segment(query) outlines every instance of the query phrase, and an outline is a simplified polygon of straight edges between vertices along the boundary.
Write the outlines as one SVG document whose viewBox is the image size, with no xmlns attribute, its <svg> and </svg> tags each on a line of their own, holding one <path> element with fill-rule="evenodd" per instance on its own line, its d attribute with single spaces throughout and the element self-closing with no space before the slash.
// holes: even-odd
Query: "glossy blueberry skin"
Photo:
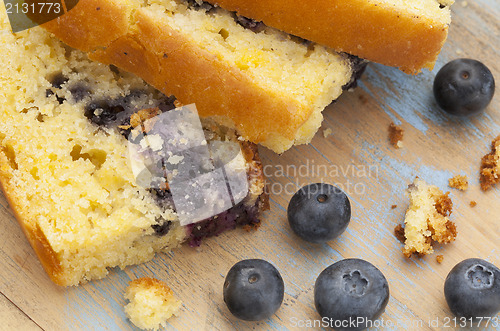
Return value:
<svg viewBox="0 0 500 331">
<path fill-rule="evenodd" d="M 445 280 L 444 291 L 445 297 L 449 307 L 453 314 L 459 317 L 473 318 L 493 316 L 500 311 L 500 269 L 494 265 L 481 259 L 471 258 L 458 263 L 450 272 Z"/>
<path fill-rule="evenodd" d="M 348 226 L 351 216 L 351 207 L 350 202 L 347 196 L 343 191 L 332 185 L 321 183 L 306 185 L 294 194 L 288 205 L 287 214 L 289 223 L 294 233 L 306 241 L 314 243 L 324 243 L 334 239 L 342 234 Z"/>
<path fill-rule="evenodd" d="M 278 310 L 282 303 L 284 295 L 284 282 L 279 272 L 273 265 L 266 261 L 259 259 L 248 259 L 236 263 L 229 271 L 225 280 L 223 292 L 224 300 L 228 308 L 233 315 L 240 319 L 250 321 L 259 321 L 271 317 Z"/>
<path fill-rule="evenodd" d="M 367 326 L 367 320 L 375 321 L 384 311 L 390 296 L 388 282 L 382 273 L 374 266 L 369 262 L 359 259 L 344 259 L 326 268 L 319 276 L 316 281 L 314 291 L 314 298 L 316 309 L 321 316 L 337 322 L 340 327 L 335 327 L 335 330 L 364 330 Z M 352 320 L 357 321 L 361 316 L 363 319 L 363 323 L 354 325 L 346 324 L 342 327 L 342 322 L 348 323 Z M 331 327 L 338 325 L 332 322 Z"/>
<path fill-rule="evenodd" d="M 458 116 L 468 116 L 480 113 L 488 106 L 493 97 L 495 89 L 495 83 L 494 78 L 490 70 L 483 64 L 477 60 L 469 59 L 456 59 L 443 66 L 436 76 L 434 82 L 433 90 L 436 101 L 441 108 L 450 114 Z"/>
</svg>

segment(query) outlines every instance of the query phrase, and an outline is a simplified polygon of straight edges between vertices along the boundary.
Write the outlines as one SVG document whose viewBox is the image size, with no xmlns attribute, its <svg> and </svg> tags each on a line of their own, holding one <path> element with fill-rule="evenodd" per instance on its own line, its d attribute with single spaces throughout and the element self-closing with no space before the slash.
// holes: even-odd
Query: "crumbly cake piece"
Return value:
<svg viewBox="0 0 500 331">
<path fill-rule="evenodd" d="M 489 190 L 492 187 L 500 182 L 500 135 L 492 142 L 491 152 L 483 157 L 481 162 L 480 177 L 480 182 L 482 190 L 485 191 Z"/>
<path fill-rule="evenodd" d="M 179 300 L 175 298 L 170 288 L 163 282 L 156 279 L 148 278 L 141 278 L 131 281 L 126 291 L 125 298 L 130 301 L 124 308 L 126 315 L 135 326 L 141 329 L 152 330 L 156 330 L 166 326 L 167 320 L 178 313 L 182 304 Z"/>
<path fill-rule="evenodd" d="M 410 204 L 405 216 L 404 225 L 404 245 L 403 252 L 406 257 L 411 257 L 412 254 L 423 255 L 433 253 L 433 242 L 444 243 L 449 243 L 455 240 L 457 233 L 455 224 L 449 220 L 453 204 L 449 196 L 449 192 L 445 194 L 436 186 L 429 185 L 417 177 L 413 183 L 409 185 L 408 191 L 410 198 Z M 401 233 L 402 226 L 400 226 L 397 233 Z"/>
<path fill-rule="evenodd" d="M 174 95 L 184 104 L 196 103 L 201 116 L 215 118 L 220 124 L 237 129 L 239 134 L 247 140 L 264 145 L 281 154 L 295 144 L 309 143 L 322 123 L 322 110 L 351 85 L 356 72 L 364 68 L 365 62 L 268 27 L 257 29 L 246 23 L 232 13 L 216 7 L 199 5 L 196 1 L 173 0 L 125 0 L 121 1 L 103 0 L 81 0 L 70 12 L 44 25 L 49 30 L 69 45 L 87 52 L 90 58 L 107 64 L 111 64 L 138 75 L 167 95 Z"/>
<path fill-rule="evenodd" d="M 453 188 L 463 191 L 466 191 L 468 188 L 468 179 L 466 176 L 462 175 L 457 175 L 452 178 L 449 179 L 449 185 L 452 189 Z"/>
<path fill-rule="evenodd" d="M 403 143 L 404 131 L 401 127 L 397 126 L 393 123 L 391 123 L 389 127 L 389 138 L 391 145 L 398 149 L 403 147 Z"/>
<path fill-rule="evenodd" d="M 444 256 L 442 255 L 437 255 L 436 257 L 436 261 L 439 265 L 440 264 L 444 261 Z"/>
<path fill-rule="evenodd" d="M 137 117 L 147 117 L 159 110 L 165 112 L 175 107 L 173 98 L 166 97 L 137 77 L 88 59 L 84 52 L 69 48 L 40 27 L 14 35 L 9 30 L 5 11 L 1 10 L 0 57 L 0 98 L 2 102 L 0 113 L 0 181 L 6 197 L 26 235 L 51 279 L 59 285 L 75 285 L 81 282 L 104 277 L 110 268 L 145 262 L 153 258 L 155 253 L 168 251 L 186 241 L 195 246 L 205 237 L 215 235 L 239 225 L 259 223 L 259 212 L 267 206 L 263 173 L 256 146 L 242 140 L 232 131 L 205 120 L 205 135 L 208 141 L 227 140 L 240 143 L 244 158 L 242 165 L 249 179 L 249 195 L 233 208 L 219 215 L 192 225 L 181 226 L 172 203 L 172 196 L 167 187 L 148 188 L 138 184 L 130 166 L 127 136 L 130 124 L 136 124 Z"/>
<path fill-rule="evenodd" d="M 477 202 L 475 201 L 470 201 L 470 207 L 473 208 L 477 206 Z"/>
<path fill-rule="evenodd" d="M 314 1 L 292 0 L 207 0 L 229 10 L 236 11 L 241 15 L 255 19 L 297 36 L 323 44 L 337 50 L 353 54 L 371 61 L 397 67 L 408 73 L 417 73 L 423 68 L 432 69 L 440 51 L 446 39 L 451 19 L 450 7 L 454 0 L 414 0 L 410 1 L 398 0 L 354 0 L 344 1 L 318 0 Z"/>
</svg>

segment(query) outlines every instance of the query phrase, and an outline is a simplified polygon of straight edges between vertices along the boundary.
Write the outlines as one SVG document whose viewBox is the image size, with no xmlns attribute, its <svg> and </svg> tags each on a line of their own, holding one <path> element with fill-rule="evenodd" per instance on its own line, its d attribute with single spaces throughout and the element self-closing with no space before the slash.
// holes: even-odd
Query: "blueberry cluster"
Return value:
<svg viewBox="0 0 500 331">
<path fill-rule="evenodd" d="M 314 304 L 319 315 L 334 325 L 336 330 L 364 330 L 380 317 L 388 303 L 390 295 L 388 281 L 379 269 L 367 261 L 353 258 L 339 261 L 324 269 L 317 277 L 314 288 Z M 281 306 L 284 295 L 284 282 L 278 270 L 267 261 L 256 259 L 239 261 L 228 271 L 223 290 L 224 300 L 230 312 L 238 318 L 249 321 L 258 321 L 271 317 Z M 351 207 L 348 196 L 338 188 L 328 184 L 318 183 L 304 186 L 290 200 L 287 212 L 290 227 L 296 235 L 306 241 L 314 243 L 324 243 L 339 237 L 346 229 L 351 219 Z M 488 262 L 478 259 L 469 259 L 460 263 L 452 269 L 446 280 L 444 288 L 445 297 L 450 309 L 456 316 L 469 318 L 493 316 L 500 310 L 500 269 Z"/>
</svg>

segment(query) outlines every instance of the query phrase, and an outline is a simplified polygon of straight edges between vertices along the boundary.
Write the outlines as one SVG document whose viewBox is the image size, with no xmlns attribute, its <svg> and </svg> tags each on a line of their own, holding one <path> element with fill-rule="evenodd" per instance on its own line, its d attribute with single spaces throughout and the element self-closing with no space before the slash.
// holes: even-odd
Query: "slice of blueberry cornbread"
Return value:
<svg viewBox="0 0 500 331">
<path fill-rule="evenodd" d="M 172 203 L 172 195 L 167 186 L 150 188 L 138 184 L 131 168 L 128 147 L 130 130 L 143 115 L 170 112 L 177 104 L 174 97 L 166 97 L 137 77 L 120 71 L 116 68 L 90 61 L 85 53 L 66 46 L 43 29 L 37 28 L 14 35 L 10 32 L 4 11 L 0 11 L 1 34 L 0 63 L 0 99 L 2 103 L 0 114 L 0 180 L 5 194 L 27 237 L 52 280 L 59 285 L 75 285 L 84 281 L 104 277 L 112 267 L 141 263 L 152 259 L 156 252 L 168 251 L 186 241 L 196 246 L 204 237 L 216 235 L 237 225 L 250 225 L 259 223 L 258 214 L 266 205 L 265 184 L 256 146 L 241 140 L 232 130 L 218 126 L 207 120 L 203 122 L 207 141 L 230 141 L 240 144 L 244 160 L 241 164 L 248 177 L 249 194 L 233 208 L 219 215 L 189 226 L 181 226 Z"/>
<path fill-rule="evenodd" d="M 453 204 L 447 193 L 443 194 L 441 190 L 435 186 L 429 185 L 417 177 L 413 183 L 409 185 L 408 192 L 410 199 L 410 204 L 405 216 L 404 225 L 404 230 L 400 225 L 396 229 L 396 234 L 404 243 L 403 253 L 407 257 L 411 257 L 412 254 L 423 255 L 433 253 L 433 242 L 444 243 L 449 243 L 455 240 L 457 233 L 455 224 L 449 220 Z"/>
<path fill-rule="evenodd" d="M 236 129 L 241 136 L 249 141 L 262 144 L 278 153 L 284 152 L 294 144 L 309 143 L 321 124 L 323 109 L 340 96 L 343 90 L 348 88 L 367 63 L 344 53 L 337 53 L 330 49 L 238 16 L 219 7 L 192 0 L 81 0 L 71 11 L 44 26 L 68 45 L 86 52 L 91 59 L 116 66 L 139 76 L 166 95 L 174 95 L 184 104 L 196 104 L 201 116 L 214 118 L 221 124 Z"/>
</svg>

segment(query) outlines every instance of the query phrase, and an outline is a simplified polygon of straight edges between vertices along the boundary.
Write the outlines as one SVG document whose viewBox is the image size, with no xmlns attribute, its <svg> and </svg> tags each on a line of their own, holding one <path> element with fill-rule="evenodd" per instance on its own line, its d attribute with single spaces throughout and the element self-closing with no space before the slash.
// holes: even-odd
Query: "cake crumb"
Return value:
<svg viewBox="0 0 500 331">
<path fill-rule="evenodd" d="M 494 139 L 491 145 L 491 152 L 483 157 L 481 161 L 480 175 L 480 179 L 481 189 L 484 191 L 490 190 L 489 189 L 500 182 L 500 135 L 495 139 Z"/>
<path fill-rule="evenodd" d="M 396 209 L 397 207 L 397 205 L 395 204 L 391 206 L 391 209 Z"/>
<path fill-rule="evenodd" d="M 404 223 L 404 243 L 403 254 L 408 258 L 415 254 L 419 256 L 433 253 L 433 243 L 436 242 L 444 244 L 454 241 L 457 235 L 456 225 L 449 218 L 452 212 L 453 204 L 448 192 L 444 194 L 438 187 L 426 183 L 417 177 L 413 183 L 409 185 L 408 191 L 410 198 L 410 204 L 406 213 Z M 403 227 L 401 226 L 394 230 L 398 239 L 402 237 L 400 232 Z"/>
<path fill-rule="evenodd" d="M 444 258 L 444 256 L 442 255 L 437 255 L 436 258 L 437 263 L 441 264 L 443 262 Z"/>
<path fill-rule="evenodd" d="M 452 178 L 449 179 L 449 185 L 452 189 L 453 188 L 463 191 L 466 191 L 468 188 L 468 180 L 466 176 L 461 175 L 457 175 Z"/>
<path fill-rule="evenodd" d="M 397 126 L 393 123 L 391 123 L 389 127 L 389 138 L 390 142 L 394 147 L 399 149 L 403 147 L 403 142 L 402 142 L 404 134 L 404 130 L 401 127 Z"/>
<path fill-rule="evenodd" d="M 331 134 L 332 136 L 333 131 L 329 128 L 328 128 L 324 130 L 323 129 L 323 134 L 324 138 L 328 138 Z"/>
<path fill-rule="evenodd" d="M 461 4 L 461 6 L 465 8 L 466 7 L 468 6 L 468 2 L 466 1 L 462 1 Z"/>
<path fill-rule="evenodd" d="M 177 315 L 182 303 L 174 297 L 170 288 L 164 282 L 154 279 L 145 277 L 131 281 L 126 291 L 125 298 L 130 301 L 124 308 L 126 315 L 134 325 L 141 329 L 156 330 L 166 326 L 166 321 L 173 315 Z"/>
<path fill-rule="evenodd" d="M 470 207 L 473 208 L 477 206 L 477 202 L 475 201 L 470 201 Z"/>
</svg>

